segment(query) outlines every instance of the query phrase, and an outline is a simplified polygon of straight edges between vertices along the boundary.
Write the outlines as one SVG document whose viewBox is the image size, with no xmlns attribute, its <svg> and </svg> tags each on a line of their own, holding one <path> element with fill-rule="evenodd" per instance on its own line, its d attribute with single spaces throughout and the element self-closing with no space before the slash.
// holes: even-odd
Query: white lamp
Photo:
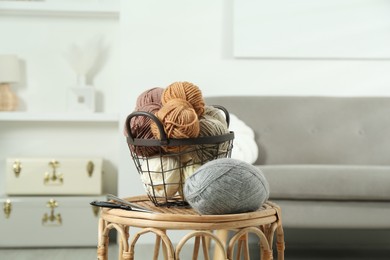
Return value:
<svg viewBox="0 0 390 260">
<path fill-rule="evenodd" d="M 18 83 L 20 80 L 20 65 L 18 57 L 14 55 L 0 55 L 0 111 L 11 111 L 15 110 L 18 104 L 18 99 L 16 95 L 12 91 L 10 87 L 10 83 Z"/>
</svg>

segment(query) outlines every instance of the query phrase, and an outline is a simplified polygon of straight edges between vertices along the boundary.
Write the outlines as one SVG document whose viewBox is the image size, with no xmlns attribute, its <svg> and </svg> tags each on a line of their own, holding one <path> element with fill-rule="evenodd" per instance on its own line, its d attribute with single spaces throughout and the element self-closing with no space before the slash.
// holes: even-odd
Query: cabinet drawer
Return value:
<svg viewBox="0 0 390 260">
<path fill-rule="evenodd" d="M 12 158 L 8 158 L 6 164 L 6 194 L 11 195 L 97 195 L 102 194 L 102 158 Z"/>
<path fill-rule="evenodd" d="M 0 198 L 1 207 L 0 222 L 0 247 L 40 247 L 63 246 L 97 246 L 99 209 L 89 204 L 92 200 L 104 200 L 107 198 L 102 196 L 64 197 L 21 197 L 6 197 Z"/>
</svg>

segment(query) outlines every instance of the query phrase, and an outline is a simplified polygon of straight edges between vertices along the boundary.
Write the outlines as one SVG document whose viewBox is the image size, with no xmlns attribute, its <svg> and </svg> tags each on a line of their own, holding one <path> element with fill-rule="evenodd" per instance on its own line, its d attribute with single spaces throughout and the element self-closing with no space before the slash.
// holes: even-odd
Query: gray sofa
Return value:
<svg viewBox="0 0 390 260">
<path fill-rule="evenodd" d="M 270 199 L 281 206 L 284 228 L 323 229 L 390 229 L 390 98 L 370 97 L 331 97 L 267 96 L 222 96 L 206 98 L 206 103 L 222 105 L 231 113 L 236 115 L 254 130 L 259 150 L 259 156 L 255 164 L 262 169 L 270 184 Z"/>
</svg>

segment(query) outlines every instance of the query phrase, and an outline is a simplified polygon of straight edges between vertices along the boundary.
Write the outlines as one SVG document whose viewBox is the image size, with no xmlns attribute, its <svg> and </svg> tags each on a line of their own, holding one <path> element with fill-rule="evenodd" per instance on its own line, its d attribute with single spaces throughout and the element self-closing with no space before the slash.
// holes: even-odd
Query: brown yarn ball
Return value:
<svg viewBox="0 0 390 260">
<path fill-rule="evenodd" d="M 199 120 L 197 115 L 194 109 L 191 104 L 187 101 L 182 99 L 171 99 L 162 106 L 160 110 L 156 114 L 157 118 L 160 120 L 164 128 L 164 130 L 168 139 L 194 138 L 198 137 L 200 131 Z M 151 130 L 155 138 L 161 139 L 159 130 L 156 124 L 153 121 L 151 124 Z M 183 149 L 183 147 L 166 147 L 165 150 L 168 151 L 175 152 L 179 151 Z"/>
<path fill-rule="evenodd" d="M 139 95 L 136 101 L 136 105 L 135 109 L 136 111 L 147 105 L 151 103 L 161 104 L 162 106 L 161 97 L 164 90 L 165 89 L 158 87 L 154 87 L 156 88 L 152 88 L 145 91 Z"/>
<path fill-rule="evenodd" d="M 151 112 L 154 114 L 161 108 L 162 104 L 161 100 L 161 96 L 164 90 L 164 89 L 159 87 L 155 87 L 147 90 L 143 92 L 137 97 L 136 104 L 134 111 L 140 111 Z M 138 132 L 140 131 L 136 130 L 140 128 L 143 123 L 141 119 L 141 122 L 136 123 L 132 123 L 134 127 L 137 127 L 137 129 L 132 129 L 133 137 L 136 138 L 141 138 L 143 137 L 139 137 Z M 124 133 L 125 136 L 129 136 L 127 130 L 125 126 Z M 137 119 L 132 118 L 132 122 Z"/>
<path fill-rule="evenodd" d="M 138 97 L 136 101 L 135 111 L 138 112 L 140 111 L 147 112 L 154 114 L 161 108 L 162 104 L 161 100 L 161 96 L 164 90 L 163 88 L 156 87 L 147 90 L 141 93 Z M 142 139 L 154 139 L 154 135 L 152 133 L 150 129 L 150 125 L 151 119 L 145 116 L 135 116 L 130 120 L 129 127 L 133 138 Z M 159 148 L 155 147 L 139 146 L 129 145 L 129 149 L 133 152 L 140 156 L 149 156 L 154 155 L 159 152 Z M 130 135 L 127 131 L 127 127 L 125 127 L 124 132 L 125 137 Z"/>
<path fill-rule="evenodd" d="M 151 124 L 152 120 L 148 117 L 144 116 L 136 116 L 130 119 L 130 127 L 131 133 L 133 138 L 142 139 L 154 139 L 154 136 L 151 130 Z M 143 156 L 147 157 L 159 153 L 159 147 L 151 146 L 138 146 L 130 145 L 129 148 L 135 153 L 139 156 Z M 154 114 L 161 108 L 161 104 L 154 103 L 150 103 L 138 108 L 137 111 L 141 111 L 148 112 Z"/>
<path fill-rule="evenodd" d="M 201 90 L 197 86 L 192 83 L 184 81 L 186 82 L 175 82 L 170 85 L 166 88 L 162 94 L 161 100 L 163 105 L 169 101 L 173 99 L 183 99 L 189 102 L 193 107 L 199 117 L 203 115 L 204 111 L 205 103 Z"/>
</svg>

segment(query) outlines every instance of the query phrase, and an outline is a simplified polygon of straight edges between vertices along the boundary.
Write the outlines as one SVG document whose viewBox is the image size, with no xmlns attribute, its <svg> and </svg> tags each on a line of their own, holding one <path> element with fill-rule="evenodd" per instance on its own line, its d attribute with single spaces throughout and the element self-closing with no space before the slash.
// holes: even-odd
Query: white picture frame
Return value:
<svg viewBox="0 0 390 260">
<path fill-rule="evenodd" d="M 260 0 L 234 0 L 233 33 L 233 55 L 237 58 L 297 58 L 310 59 L 314 58 L 333 59 L 390 59 L 390 2 L 381 0 L 293 0 L 276 0 L 272 1 Z"/>
</svg>

